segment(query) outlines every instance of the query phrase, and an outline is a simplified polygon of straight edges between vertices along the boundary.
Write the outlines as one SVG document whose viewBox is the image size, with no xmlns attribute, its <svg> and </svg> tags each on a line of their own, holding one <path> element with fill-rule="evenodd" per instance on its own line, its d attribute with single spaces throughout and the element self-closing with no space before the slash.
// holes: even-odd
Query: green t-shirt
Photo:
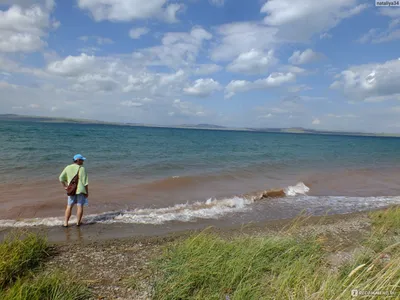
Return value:
<svg viewBox="0 0 400 300">
<path fill-rule="evenodd" d="M 59 177 L 60 182 L 66 182 L 68 185 L 70 182 L 77 173 L 79 168 L 79 165 L 75 164 L 71 164 L 66 167 L 63 171 Z M 86 188 L 85 187 L 89 184 L 88 180 L 88 176 L 84 167 L 82 165 L 81 168 L 79 172 L 79 180 L 77 188 L 76 194 L 87 194 Z"/>
</svg>

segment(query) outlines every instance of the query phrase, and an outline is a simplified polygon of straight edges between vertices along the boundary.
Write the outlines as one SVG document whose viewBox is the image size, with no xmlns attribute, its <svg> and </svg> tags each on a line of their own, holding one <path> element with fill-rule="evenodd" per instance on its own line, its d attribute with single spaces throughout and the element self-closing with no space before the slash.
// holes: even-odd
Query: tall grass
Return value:
<svg viewBox="0 0 400 300">
<path fill-rule="evenodd" d="M 36 234 L 19 231 L 15 231 L 8 235 L 4 241 L 0 245 L 0 299 L 5 300 L 76 300 L 87 299 L 91 296 L 89 290 L 83 285 L 70 280 L 69 277 L 60 273 L 43 273 L 43 268 L 39 268 L 42 264 L 45 258 L 49 256 L 49 246 L 45 237 Z"/>
<path fill-rule="evenodd" d="M 90 298 L 91 294 L 85 285 L 71 281 L 68 277 L 59 273 L 53 274 L 41 274 L 32 279 L 18 279 L 15 283 L 9 290 L 5 291 L 2 296 L 0 292 L 1 300 L 82 300 Z"/>
<path fill-rule="evenodd" d="M 226 241 L 215 235 L 202 234 L 197 236 L 190 238 L 183 243 L 170 250 L 162 259 L 156 262 L 157 269 L 160 273 L 154 287 L 154 299 L 219 299 L 227 297 L 234 299 L 261 299 L 267 290 L 276 295 L 287 297 L 289 292 L 308 278 L 318 270 L 323 258 L 323 253 L 318 243 L 313 240 L 309 241 L 300 241 L 290 238 L 278 237 L 256 238 L 240 238 L 230 241 Z M 299 290 L 295 298 L 300 299 L 305 294 Z"/>
<path fill-rule="evenodd" d="M 49 248 L 46 240 L 43 236 L 31 233 L 25 233 L 21 231 L 17 231 L 8 235 L 2 243 L 0 243 L 0 290 L 6 286 L 14 282 L 18 277 L 22 276 L 39 265 L 42 260 L 48 255 L 48 250 Z"/>
<path fill-rule="evenodd" d="M 384 233 L 384 234 L 389 233 L 389 234 L 400 235 L 400 207 L 395 206 L 388 209 L 372 212 L 369 215 L 372 221 L 373 228 L 375 232 Z"/>
<path fill-rule="evenodd" d="M 379 300 L 389 296 L 394 299 L 400 299 L 400 245 L 399 234 L 400 208 L 394 208 L 379 212 L 370 213 L 370 217 L 373 224 L 371 234 L 352 255 L 352 259 L 340 266 L 332 266 L 327 257 L 332 254 L 325 251 L 324 241 L 314 236 L 296 238 L 292 235 L 285 235 L 258 237 L 240 237 L 229 241 L 212 234 L 203 233 L 176 244 L 169 248 L 162 257 L 154 261 L 152 298 L 157 299 L 279 299 L 353 299 L 352 293 L 373 292 Z"/>
</svg>

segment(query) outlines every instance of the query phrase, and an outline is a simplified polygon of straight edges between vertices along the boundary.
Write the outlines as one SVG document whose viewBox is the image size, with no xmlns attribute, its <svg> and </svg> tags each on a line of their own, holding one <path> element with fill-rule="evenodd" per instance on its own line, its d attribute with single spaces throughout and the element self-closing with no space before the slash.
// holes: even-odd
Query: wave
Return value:
<svg viewBox="0 0 400 300">
<path fill-rule="evenodd" d="M 211 198 L 204 202 L 180 204 L 171 207 L 152 209 L 153 208 L 118 211 L 85 216 L 85 222 L 90 223 L 103 223 L 107 224 L 114 223 L 156 224 L 163 224 L 167 222 L 174 221 L 189 222 L 198 219 L 215 219 L 230 213 L 241 212 L 251 209 L 251 204 L 264 199 L 286 197 L 292 197 L 298 195 L 305 195 L 310 189 L 303 183 L 301 182 L 294 186 L 290 186 L 284 189 L 272 190 L 268 190 L 256 193 L 238 196 L 222 199 L 215 199 Z M 0 220 L 0 227 L 21 227 L 44 226 L 61 226 L 63 223 L 63 217 L 52 217 L 48 218 L 37 218 L 18 220 Z M 77 221 L 72 217 L 71 222 Z"/>
</svg>

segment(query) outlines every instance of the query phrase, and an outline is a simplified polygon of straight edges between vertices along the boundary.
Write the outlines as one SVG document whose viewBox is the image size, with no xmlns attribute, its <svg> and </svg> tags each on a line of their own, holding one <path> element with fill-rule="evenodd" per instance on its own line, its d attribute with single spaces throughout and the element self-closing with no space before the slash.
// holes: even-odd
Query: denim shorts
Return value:
<svg viewBox="0 0 400 300">
<path fill-rule="evenodd" d="M 79 195 L 72 196 L 68 196 L 68 205 L 71 206 L 75 204 L 77 204 L 79 206 L 88 206 L 88 200 L 84 194 L 77 194 Z"/>
</svg>

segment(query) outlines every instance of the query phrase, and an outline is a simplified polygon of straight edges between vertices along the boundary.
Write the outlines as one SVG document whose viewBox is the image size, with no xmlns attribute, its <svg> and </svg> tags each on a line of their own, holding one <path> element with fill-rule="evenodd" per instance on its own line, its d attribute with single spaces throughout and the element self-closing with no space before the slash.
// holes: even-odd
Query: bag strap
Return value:
<svg viewBox="0 0 400 300">
<path fill-rule="evenodd" d="M 77 175 L 79 180 L 79 174 L 81 167 L 82 166 L 79 166 L 78 171 L 76 175 L 76 177 Z"/>
</svg>

